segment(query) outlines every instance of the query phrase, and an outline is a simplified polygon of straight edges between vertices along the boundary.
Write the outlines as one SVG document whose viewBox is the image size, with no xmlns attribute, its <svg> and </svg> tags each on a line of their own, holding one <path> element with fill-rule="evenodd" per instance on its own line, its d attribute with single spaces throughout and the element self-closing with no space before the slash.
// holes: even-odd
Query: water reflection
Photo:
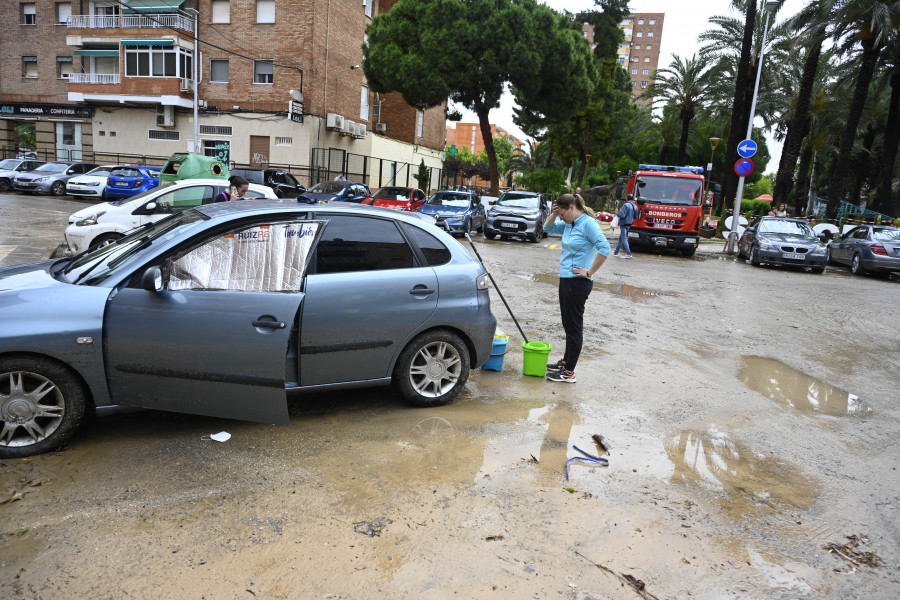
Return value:
<svg viewBox="0 0 900 600">
<path fill-rule="evenodd" d="M 737 376 L 746 386 L 770 399 L 799 410 L 837 416 L 866 416 L 872 413 L 872 409 L 857 396 L 806 375 L 777 360 L 755 356 L 743 356 Z"/>
<path fill-rule="evenodd" d="M 678 297 L 678 293 L 672 292 L 655 290 L 621 283 L 607 283 L 596 281 L 594 283 L 594 290 L 599 290 L 616 295 L 630 298 L 633 301 L 640 301 L 652 298 L 665 296 L 670 297 Z M 551 285 L 558 286 L 559 282 L 559 277 L 555 274 L 550 274 L 543 273 L 534 275 L 520 274 L 516 274 L 517 277 Z"/>
</svg>

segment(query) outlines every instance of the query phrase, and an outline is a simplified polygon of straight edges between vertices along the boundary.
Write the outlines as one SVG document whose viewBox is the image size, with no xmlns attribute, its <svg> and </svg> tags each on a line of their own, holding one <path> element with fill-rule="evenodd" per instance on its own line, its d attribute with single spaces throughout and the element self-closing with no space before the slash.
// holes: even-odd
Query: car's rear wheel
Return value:
<svg viewBox="0 0 900 600">
<path fill-rule="evenodd" d="M 752 246 L 750 256 L 750 264 L 753 266 L 760 266 L 761 262 L 758 255 L 758 248 Z"/>
<path fill-rule="evenodd" d="M 83 419 L 86 401 L 85 392 L 76 377 L 63 365 L 44 359 L 25 357 L 0 358 L 0 458 L 20 458 L 53 450 L 64 444 L 73 434 Z"/>
<path fill-rule="evenodd" d="M 860 255 L 858 253 L 853 256 L 851 263 L 851 270 L 853 274 L 862 276 L 866 274 L 867 272 L 866 268 L 862 264 Z"/>
<path fill-rule="evenodd" d="M 51 194 L 56 196 L 65 195 L 66 191 L 66 186 L 64 182 L 59 181 L 52 183 L 50 190 Z"/>
<path fill-rule="evenodd" d="M 105 246 L 114 243 L 119 239 L 123 237 L 123 235 L 118 233 L 107 233 L 96 237 L 91 243 L 89 247 L 93 249 Z"/>
<path fill-rule="evenodd" d="M 10 180 L 5 178 L 0 178 L 0 192 L 8 192 L 12 187 Z"/>
<path fill-rule="evenodd" d="M 398 391 L 404 399 L 415 406 L 430 407 L 447 404 L 456 398 L 467 380 L 470 370 L 470 357 L 466 346 L 458 336 L 448 331 L 438 330 L 424 333 L 417 337 L 404 349 L 399 358 L 393 376 L 393 381 Z"/>
</svg>

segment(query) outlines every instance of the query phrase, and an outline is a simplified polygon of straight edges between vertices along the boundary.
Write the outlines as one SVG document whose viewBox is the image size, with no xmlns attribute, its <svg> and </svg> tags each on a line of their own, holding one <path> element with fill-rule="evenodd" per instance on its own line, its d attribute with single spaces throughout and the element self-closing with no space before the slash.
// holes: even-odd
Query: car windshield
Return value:
<svg viewBox="0 0 900 600">
<path fill-rule="evenodd" d="M 210 218 L 198 211 L 188 210 L 162 220 L 141 227 L 112 244 L 107 245 L 74 257 L 61 274 L 69 284 L 96 285 L 102 281 L 117 268 L 128 263 L 138 252 L 160 241 L 166 241 L 193 227 L 199 222 Z"/>
<path fill-rule="evenodd" d="M 318 183 L 307 191 L 314 193 L 335 194 L 339 194 L 347 185 L 343 182 L 339 182 L 330 181 Z"/>
<path fill-rule="evenodd" d="M 16 168 L 20 163 L 20 161 L 15 159 L 7 159 L 0 162 L 0 170 L 12 170 Z"/>
<path fill-rule="evenodd" d="M 761 221 L 759 228 L 759 233 L 772 233 L 801 235 L 809 237 L 816 237 L 811 227 L 804 221 L 770 219 L 766 219 Z"/>
<path fill-rule="evenodd" d="M 471 196 L 467 194 L 448 192 L 437 192 L 430 197 L 427 203 L 430 205 L 454 207 L 469 207 L 471 200 Z"/>
<path fill-rule="evenodd" d="M 52 172 L 61 172 L 67 170 L 71 165 L 60 163 L 47 163 L 38 167 L 37 167 L 36 171 Z"/>
<path fill-rule="evenodd" d="M 900 242 L 900 229 L 890 228 L 873 228 L 873 236 L 875 240 L 889 242 Z"/>
<path fill-rule="evenodd" d="M 160 193 L 161 190 L 166 188 L 169 185 L 164 186 L 162 185 L 132 196 L 118 199 L 110 201 L 109 204 L 114 206 L 118 206 L 135 201 L 138 201 Z"/>
<path fill-rule="evenodd" d="M 101 166 L 93 169 L 87 172 L 86 175 L 103 176 L 109 176 L 110 170 L 114 167 L 110 166 Z"/>
<path fill-rule="evenodd" d="M 675 177 L 644 175 L 637 178 L 637 197 L 652 203 L 678 205 L 691 205 L 699 201 L 702 190 L 701 180 Z"/>
<path fill-rule="evenodd" d="M 373 195 L 373 199 L 386 199 L 393 200 L 408 201 L 411 194 L 411 188 L 393 187 L 386 187 L 380 189 Z"/>
<path fill-rule="evenodd" d="M 120 177 L 130 177 L 135 178 L 143 176 L 143 172 L 136 168 L 116 168 L 111 172 L 111 176 Z"/>
<path fill-rule="evenodd" d="M 532 194 L 526 194 L 519 192 L 506 192 L 497 200 L 496 205 L 502 206 L 522 208 L 531 208 L 536 209 L 540 207 L 540 198 Z"/>
</svg>

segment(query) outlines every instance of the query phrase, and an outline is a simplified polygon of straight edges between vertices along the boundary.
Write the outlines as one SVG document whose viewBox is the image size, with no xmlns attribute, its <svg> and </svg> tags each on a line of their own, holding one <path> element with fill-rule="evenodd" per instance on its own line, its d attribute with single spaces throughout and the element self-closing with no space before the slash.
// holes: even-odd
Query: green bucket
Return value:
<svg viewBox="0 0 900 600">
<path fill-rule="evenodd" d="M 544 377 L 547 371 L 547 364 L 552 347 L 549 343 L 537 341 L 531 341 L 522 343 L 524 352 L 523 371 L 524 375 L 533 376 Z"/>
</svg>

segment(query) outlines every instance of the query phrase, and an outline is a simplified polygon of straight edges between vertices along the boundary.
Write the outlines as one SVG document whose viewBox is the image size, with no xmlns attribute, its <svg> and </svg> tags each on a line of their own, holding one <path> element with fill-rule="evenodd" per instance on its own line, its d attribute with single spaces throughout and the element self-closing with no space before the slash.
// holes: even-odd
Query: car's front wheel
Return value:
<svg viewBox="0 0 900 600">
<path fill-rule="evenodd" d="M 53 450 L 64 444 L 80 425 L 85 411 L 86 397 L 83 388 L 71 371 L 62 365 L 45 359 L 26 357 L 9 357 L 0 360 L 0 458 L 20 458 Z"/>
<path fill-rule="evenodd" d="M 119 239 L 123 237 L 123 235 L 118 233 L 108 233 L 97 236 L 92 242 L 89 247 L 93 249 L 105 246 L 114 243 Z"/>
<path fill-rule="evenodd" d="M 401 353 L 393 375 L 393 382 L 403 398 L 415 406 L 430 407 L 447 404 L 456 398 L 467 380 L 470 370 L 470 359 L 466 345 L 458 336 L 450 332 L 438 330 L 424 333 L 413 340 Z"/>
<path fill-rule="evenodd" d="M 528 241 L 532 243 L 536 243 L 540 241 L 543 237 L 543 230 L 542 226 L 539 222 L 535 227 L 535 231 L 531 234 L 528 234 L 527 237 Z"/>
<path fill-rule="evenodd" d="M 862 264 L 860 255 L 858 253 L 853 256 L 851 263 L 851 270 L 853 274 L 858 275 L 865 275 L 867 272 L 866 268 Z"/>
<path fill-rule="evenodd" d="M 58 196 L 66 194 L 66 186 L 64 182 L 58 181 L 52 184 L 50 191 L 52 195 Z"/>
<path fill-rule="evenodd" d="M 753 266 L 760 266 L 761 262 L 759 258 L 758 251 L 758 247 L 752 247 L 750 254 L 750 264 Z"/>
</svg>

